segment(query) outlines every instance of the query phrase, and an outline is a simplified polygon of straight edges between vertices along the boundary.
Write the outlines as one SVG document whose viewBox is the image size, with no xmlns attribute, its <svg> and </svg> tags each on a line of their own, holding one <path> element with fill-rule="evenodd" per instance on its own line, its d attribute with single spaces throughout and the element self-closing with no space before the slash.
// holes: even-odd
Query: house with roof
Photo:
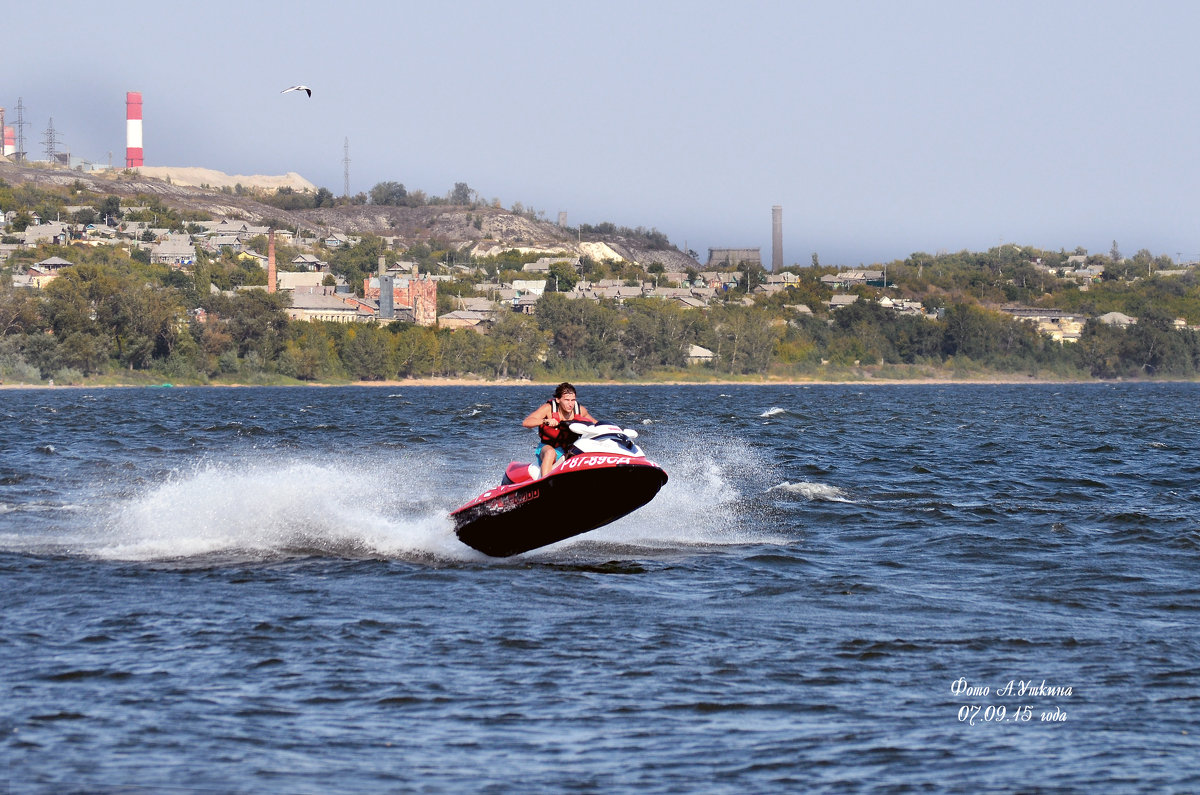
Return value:
<svg viewBox="0 0 1200 795">
<path fill-rule="evenodd" d="M 1047 335 L 1057 342 L 1074 342 L 1079 340 L 1087 317 L 1062 310 L 1036 307 L 1009 306 L 1000 308 L 1002 312 L 1016 319 L 1034 324 L 1039 332 Z"/>
<path fill-rule="evenodd" d="M 666 301 L 676 303 L 688 308 L 702 308 L 707 306 L 707 300 L 695 294 L 694 290 L 686 288 L 659 287 L 645 294 L 646 297 L 657 298 Z"/>
<path fill-rule="evenodd" d="M 304 291 L 310 288 L 322 288 L 326 274 L 320 272 L 302 271 L 295 272 L 278 272 L 276 282 L 278 291 Z"/>
<path fill-rule="evenodd" d="M 291 259 L 291 265 L 299 270 L 312 271 L 321 271 L 328 267 L 327 263 L 314 255 L 308 254 L 301 254 Z"/>
<path fill-rule="evenodd" d="M 480 332 L 484 331 L 494 317 L 491 313 L 468 310 L 456 310 L 438 316 L 438 326 L 445 329 L 468 328 Z"/>
<path fill-rule="evenodd" d="M 1096 283 L 1102 280 L 1106 268 L 1102 265 L 1092 265 L 1079 267 L 1064 273 L 1064 278 L 1070 278 L 1080 283 L 1084 286 L 1091 283 Z"/>
<path fill-rule="evenodd" d="M 117 236 L 117 229 L 102 223 L 96 224 L 89 224 L 85 226 L 83 232 L 85 239 L 97 245 L 102 244 L 113 239 Z"/>
<path fill-rule="evenodd" d="M 534 315 L 536 312 L 536 305 L 541 296 L 536 294 L 529 293 L 519 296 L 513 303 L 513 311 L 527 315 Z"/>
<path fill-rule="evenodd" d="M 45 243 L 52 244 L 63 244 L 69 241 L 69 231 L 65 223 L 54 221 L 27 227 L 23 235 L 23 241 L 26 246 L 34 246 Z"/>
<path fill-rule="evenodd" d="M 548 282 L 545 280 L 513 280 L 511 287 L 520 294 L 532 294 L 540 296 L 544 293 Z"/>
<path fill-rule="evenodd" d="M 686 358 L 687 365 L 691 366 L 695 366 L 711 364 L 715 358 L 714 353 L 710 350 L 701 346 L 693 344 L 689 346 L 689 351 Z"/>
<path fill-rule="evenodd" d="M 579 257 L 540 257 L 536 262 L 523 264 L 522 270 L 527 272 L 548 273 L 552 265 L 560 263 L 566 264 L 577 270 L 580 262 Z"/>
<path fill-rule="evenodd" d="M 150 249 L 151 263 L 160 264 L 166 264 L 177 267 L 191 266 L 195 264 L 196 250 L 188 234 L 177 234 L 168 236 Z"/>
<path fill-rule="evenodd" d="M 830 310 L 835 310 L 854 303 L 859 300 L 859 296 L 856 294 L 833 295 L 828 303 Z"/>
<path fill-rule="evenodd" d="M 202 244 L 204 249 L 215 254 L 219 254 L 224 250 L 228 250 L 235 254 L 240 253 L 243 249 L 243 244 L 240 238 L 235 235 L 217 235 L 206 238 Z"/>
<path fill-rule="evenodd" d="M 292 291 L 292 305 L 285 310 L 291 320 L 319 321 L 346 323 L 359 321 L 359 307 L 343 300 L 334 293 L 332 288 L 303 288 Z"/>
<path fill-rule="evenodd" d="M 237 259 L 248 262 L 252 261 L 264 270 L 267 270 L 269 265 L 269 257 L 265 255 L 248 248 L 245 248 L 236 255 Z"/>
<path fill-rule="evenodd" d="M 344 247 L 349 247 L 354 245 L 356 241 L 345 234 L 339 233 L 334 233 L 325 237 L 322 241 L 323 245 L 327 248 L 334 249 Z"/>
<path fill-rule="evenodd" d="M 58 276 L 62 267 L 69 267 L 75 264 L 60 257 L 52 256 L 30 266 L 27 271 L 28 282 L 27 286 L 40 289 Z"/>
</svg>

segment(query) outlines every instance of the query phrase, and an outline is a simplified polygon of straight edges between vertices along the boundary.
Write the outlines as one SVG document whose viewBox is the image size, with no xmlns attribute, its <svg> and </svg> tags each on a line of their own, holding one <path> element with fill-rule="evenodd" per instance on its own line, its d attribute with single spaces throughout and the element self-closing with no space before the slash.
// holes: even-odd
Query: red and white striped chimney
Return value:
<svg viewBox="0 0 1200 795">
<path fill-rule="evenodd" d="M 142 115 L 142 96 L 140 92 L 127 92 L 127 143 L 126 168 L 134 168 L 143 166 Z"/>
<path fill-rule="evenodd" d="M 11 126 L 5 126 L 3 129 L 3 155 L 9 157 L 13 156 L 16 151 L 16 147 L 15 128 Z"/>
</svg>

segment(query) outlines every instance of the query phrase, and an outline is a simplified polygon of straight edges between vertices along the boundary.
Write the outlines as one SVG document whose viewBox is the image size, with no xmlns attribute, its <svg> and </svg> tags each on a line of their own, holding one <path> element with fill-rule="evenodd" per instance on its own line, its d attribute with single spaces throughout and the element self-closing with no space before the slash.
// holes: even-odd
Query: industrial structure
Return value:
<svg viewBox="0 0 1200 795">
<path fill-rule="evenodd" d="M 414 271 L 411 276 L 398 278 L 393 274 L 387 273 L 384 265 L 384 273 L 373 277 L 366 277 L 363 282 L 365 299 L 378 302 L 377 316 L 381 319 L 399 319 L 410 316 L 416 324 L 424 326 L 433 326 L 437 324 L 437 282 L 427 276 L 420 276 Z M 383 295 L 384 290 L 390 285 L 390 300 Z"/>
<path fill-rule="evenodd" d="M 783 266 L 782 223 L 782 207 L 778 205 L 772 207 L 772 253 L 771 272 L 778 272 L 782 270 Z"/>
<path fill-rule="evenodd" d="M 14 128 L 5 124 L 5 113 L 4 108 L 0 108 L 0 156 L 7 157 L 13 157 L 16 151 L 15 130 Z"/>
<path fill-rule="evenodd" d="M 273 227 L 269 230 L 268 239 L 267 289 L 267 293 L 276 293 L 278 282 L 276 261 L 275 238 L 275 230 Z"/>
<path fill-rule="evenodd" d="M 126 121 L 127 141 L 126 168 L 130 169 L 143 166 L 142 115 L 142 92 L 127 92 L 126 103 Z"/>
<path fill-rule="evenodd" d="M 753 248 L 709 248 L 708 261 L 706 267 L 711 270 L 717 268 L 737 268 L 748 265 L 761 267 L 761 250 L 758 246 Z"/>
</svg>

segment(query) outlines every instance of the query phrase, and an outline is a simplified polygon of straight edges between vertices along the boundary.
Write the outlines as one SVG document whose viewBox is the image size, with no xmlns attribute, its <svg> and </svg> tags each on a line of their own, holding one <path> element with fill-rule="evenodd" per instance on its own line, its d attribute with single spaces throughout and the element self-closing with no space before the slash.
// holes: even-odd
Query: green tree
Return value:
<svg viewBox="0 0 1200 795">
<path fill-rule="evenodd" d="M 396 362 L 398 372 L 401 376 L 410 377 L 428 376 L 434 374 L 440 366 L 440 341 L 435 331 L 431 328 L 409 324 L 398 331 L 395 335 Z"/>
<path fill-rule="evenodd" d="M 329 323 L 317 322 L 296 322 L 289 325 L 289 338 L 280 357 L 279 371 L 283 374 L 300 380 L 311 381 L 337 377 L 342 374 L 341 364 L 334 341 L 328 331 Z"/>
<path fill-rule="evenodd" d="M 285 293 L 268 293 L 264 290 L 248 290 L 230 298 L 219 296 L 206 296 L 206 309 L 217 314 L 221 319 L 235 349 L 243 360 L 253 352 L 261 362 L 274 362 L 286 344 L 286 331 L 289 323 L 285 310 L 291 298 Z"/>
<path fill-rule="evenodd" d="M 554 291 L 564 293 L 573 291 L 579 279 L 578 275 L 571 264 L 564 262 L 556 262 L 551 265 L 549 271 L 551 278 L 550 283 Z"/>
<path fill-rule="evenodd" d="M 401 206 L 406 203 L 408 192 L 402 183 L 391 181 L 376 183 L 370 190 L 370 200 L 372 204 L 388 206 Z"/>
<path fill-rule="evenodd" d="M 995 350 L 999 332 L 999 322 L 995 314 L 972 304 L 960 304 L 947 307 L 944 320 L 946 329 L 944 340 L 944 353 L 949 356 L 965 356 L 977 360 L 984 360 Z"/>
<path fill-rule="evenodd" d="M 514 312 L 502 314 L 489 334 L 485 354 L 486 363 L 497 377 L 530 378 L 539 359 L 545 353 L 547 342 L 546 336 L 538 327 L 537 322 L 528 316 Z"/>
<path fill-rule="evenodd" d="M 349 374 L 357 380 L 384 380 L 394 375 L 394 369 L 392 365 L 392 349 L 390 336 L 378 326 L 370 325 L 356 325 L 350 329 L 341 352 L 341 359 Z"/>
<path fill-rule="evenodd" d="M 480 366 L 484 359 L 485 347 L 485 338 L 473 329 L 455 329 L 439 333 L 440 341 L 442 371 L 444 375 L 451 376 L 462 375 L 481 370 Z"/>
<path fill-rule="evenodd" d="M 765 373 L 770 366 L 775 342 L 775 338 L 770 328 L 767 316 L 760 310 L 735 304 L 728 304 L 713 311 L 712 341 L 706 346 L 714 351 L 719 369 L 729 373 Z"/>
<path fill-rule="evenodd" d="M 120 208 L 120 198 L 114 195 L 107 195 L 97 206 L 97 211 L 99 215 L 108 225 L 115 225 L 118 220 L 122 218 L 122 212 Z"/>
</svg>

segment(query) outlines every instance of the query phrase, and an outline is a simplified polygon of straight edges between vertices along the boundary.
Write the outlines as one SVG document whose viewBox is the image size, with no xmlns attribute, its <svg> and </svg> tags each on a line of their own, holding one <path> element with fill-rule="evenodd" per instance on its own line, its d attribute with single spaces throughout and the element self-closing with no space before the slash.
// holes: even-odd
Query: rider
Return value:
<svg viewBox="0 0 1200 795">
<path fill-rule="evenodd" d="M 566 447 L 562 426 L 572 421 L 583 420 L 594 423 L 596 421 L 583 406 L 577 404 L 575 387 L 565 381 L 555 389 L 554 397 L 534 410 L 523 422 L 524 427 L 538 429 L 539 439 L 536 455 L 543 477 L 547 475 L 556 462 L 564 456 Z"/>
</svg>

